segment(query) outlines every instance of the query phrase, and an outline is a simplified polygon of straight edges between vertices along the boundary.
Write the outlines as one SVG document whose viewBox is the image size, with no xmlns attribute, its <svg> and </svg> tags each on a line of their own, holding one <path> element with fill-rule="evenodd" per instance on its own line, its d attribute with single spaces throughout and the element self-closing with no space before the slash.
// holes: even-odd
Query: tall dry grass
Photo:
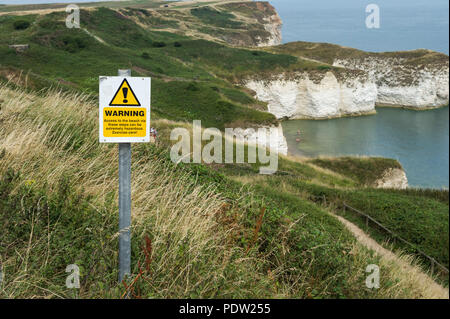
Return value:
<svg viewBox="0 0 450 319">
<path fill-rule="evenodd" d="M 273 242 L 274 251 L 261 252 L 255 247 L 240 244 L 239 239 L 248 235 L 253 246 L 257 246 L 256 238 L 263 222 L 262 218 L 256 229 L 245 228 L 246 206 L 252 206 L 252 193 L 243 189 L 240 196 L 247 200 L 229 204 L 214 186 L 206 186 L 169 164 L 147 145 L 133 145 L 132 179 L 133 283 L 132 293 L 141 297 L 178 298 L 187 297 L 200 298 L 219 297 L 240 298 L 259 297 L 274 298 L 304 296 L 304 291 L 314 289 L 312 267 L 315 260 L 299 261 L 298 265 L 286 264 L 290 253 L 289 234 L 298 221 L 292 221 L 281 227 L 274 238 L 264 238 Z M 116 231 L 108 233 L 117 211 L 117 163 L 118 153 L 116 145 L 102 145 L 98 143 L 97 106 L 90 97 L 80 94 L 68 94 L 52 91 L 35 94 L 0 86 L 0 177 L 12 169 L 20 173 L 13 192 L 19 192 L 22 186 L 45 190 L 50 193 L 59 191 L 60 181 L 65 178 L 70 181 L 71 191 L 89 196 L 89 206 L 97 215 L 96 224 L 79 225 L 83 232 L 98 234 L 99 248 L 87 260 L 93 271 L 86 269 L 82 273 L 82 289 L 74 293 L 61 286 L 66 275 L 63 269 L 51 268 L 62 252 L 51 250 L 53 240 L 58 240 L 57 231 L 64 231 L 64 225 L 57 224 L 42 228 L 38 227 L 39 222 L 48 218 L 38 200 L 37 207 L 23 208 L 23 214 L 32 217 L 17 222 L 31 224 L 24 244 L 7 243 L 15 248 L 6 255 L 0 255 L 0 262 L 7 271 L 4 285 L 0 289 L 0 296 L 10 298 L 121 297 L 125 288 L 117 284 L 114 270 L 117 266 Z M 353 286 L 356 296 L 370 296 L 380 298 L 420 298 L 437 296 L 423 292 L 423 287 L 416 281 L 401 279 L 408 275 L 394 263 L 381 261 L 361 245 L 353 250 L 353 267 L 348 282 Z M 381 262 L 387 281 L 397 283 L 389 289 L 368 294 L 361 278 L 368 262 Z M 107 261 L 105 265 L 95 265 L 99 254 Z M 160 125 L 172 126 L 174 122 L 159 120 Z M 0 248 L 5 246 L 0 237 Z M 146 248 L 142 247 L 145 238 Z"/>
<path fill-rule="evenodd" d="M 220 222 L 228 211 L 228 204 L 214 188 L 200 186 L 186 174 L 182 174 L 156 156 L 150 159 L 144 156 L 140 158 L 135 157 L 132 165 L 133 235 L 138 242 L 144 235 L 151 238 L 152 249 L 151 264 L 152 280 L 146 284 L 152 287 L 148 296 L 167 297 L 191 297 L 236 296 L 245 297 L 266 296 L 265 292 L 258 286 L 265 281 L 256 271 L 260 266 L 252 255 L 246 255 L 243 248 L 230 244 L 230 234 L 240 227 L 237 219 L 233 224 Z M 88 96 L 50 91 L 40 96 L 1 86 L 0 91 L 0 101 L 1 105 L 0 150 L 3 154 L 0 163 L 0 175 L 6 174 L 10 168 L 20 172 L 21 178 L 16 188 L 22 185 L 31 185 L 56 190 L 58 181 L 67 175 L 76 191 L 93 196 L 92 203 L 100 211 L 114 193 L 112 202 L 117 203 L 117 145 L 100 145 L 97 140 L 97 107 Z M 13 279 L 7 291 L 22 291 L 21 297 L 25 297 L 28 290 L 17 286 L 32 284 L 42 279 L 27 277 L 25 263 L 16 276 L 28 278 L 28 283 Z M 39 297 L 60 296 L 43 285 Z M 33 253 L 33 235 L 30 234 L 30 243 L 22 254 Z M 18 261 L 18 257 L 2 261 L 4 265 Z M 140 255 L 138 261 L 143 262 L 144 255 Z M 85 292 L 85 297 L 90 297 L 89 292 Z M 18 297 L 13 294 L 7 297 Z"/>
</svg>

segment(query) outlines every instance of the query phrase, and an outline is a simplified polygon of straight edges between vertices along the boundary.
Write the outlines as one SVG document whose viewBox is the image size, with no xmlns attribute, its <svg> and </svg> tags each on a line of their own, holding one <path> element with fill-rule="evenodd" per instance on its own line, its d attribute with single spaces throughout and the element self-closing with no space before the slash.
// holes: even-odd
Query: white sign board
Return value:
<svg viewBox="0 0 450 319">
<path fill-rule="evenodd" d="M 112 76 L 100 76 L 99 81 L 99 143 L 141 143 L 150 141 L 150 111 L 151 89 L 151 78 Z"/>
</svg>

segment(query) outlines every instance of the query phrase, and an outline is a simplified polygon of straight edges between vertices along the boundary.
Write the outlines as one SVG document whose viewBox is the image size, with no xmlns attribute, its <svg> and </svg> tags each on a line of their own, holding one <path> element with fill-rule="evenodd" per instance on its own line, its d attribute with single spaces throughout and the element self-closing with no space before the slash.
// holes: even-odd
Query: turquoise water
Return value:
<svg viewBox="0 0 450 319">
<path fill-rule="evenodd" d="M 425 111 L 418 111 L 390 108 L 377 108 L 377 115 L 316 121 L 314 120 L 294 120 L 283 122 L 283 128 L 288 144 L 289 152 L 293 154 L 311 157 L 321 155 L 339 156 L 346 155 L 367 155 L 387 157 L 399 160 L 406 172 L 410 186 L 418 187 L 435 188 L 449 188 L 449 107 Z M 298 129 L 301 131 L 301 142 L 296 142 Z"/>
</svg>

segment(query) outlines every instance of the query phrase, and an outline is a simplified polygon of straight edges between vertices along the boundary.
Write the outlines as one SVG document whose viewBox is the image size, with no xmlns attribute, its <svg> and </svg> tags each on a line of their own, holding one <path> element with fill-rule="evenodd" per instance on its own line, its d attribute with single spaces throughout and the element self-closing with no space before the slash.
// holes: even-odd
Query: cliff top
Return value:
<svg viewBox="0 0 450 319">
<path fill-rule="evenodd" d="M 379 52 L 368 52 L 335 44 L 307 42 L 297 41 L 278 46 L 273 47 L 269 49 L 272 52 L 288 54 L 304 58 L 311 59 L 332 65 L 335 59 L 363 59 L 371 57 L 378 58 L 391 58 L 404 59 L 404 64 L 420 65 L 421 64 L 448 64 L 448 55 L 430 50 L 424 49 L 420 49 L 408 51 Z"/>
</svg>

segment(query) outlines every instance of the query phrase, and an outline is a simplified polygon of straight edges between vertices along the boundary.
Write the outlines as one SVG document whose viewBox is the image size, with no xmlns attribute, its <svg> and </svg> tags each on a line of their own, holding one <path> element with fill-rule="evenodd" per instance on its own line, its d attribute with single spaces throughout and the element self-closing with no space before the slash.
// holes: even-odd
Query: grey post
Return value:
<svg viewBox="0 0 450 319">
<path fill-rule="evenodd" d="M 131 274 L 131 193 L 131 143 L 119 143 L 119 283 L 121 281 Z M 131 76 L 131 70 L 118 70 L 118 76 Z"/>
</svg>

